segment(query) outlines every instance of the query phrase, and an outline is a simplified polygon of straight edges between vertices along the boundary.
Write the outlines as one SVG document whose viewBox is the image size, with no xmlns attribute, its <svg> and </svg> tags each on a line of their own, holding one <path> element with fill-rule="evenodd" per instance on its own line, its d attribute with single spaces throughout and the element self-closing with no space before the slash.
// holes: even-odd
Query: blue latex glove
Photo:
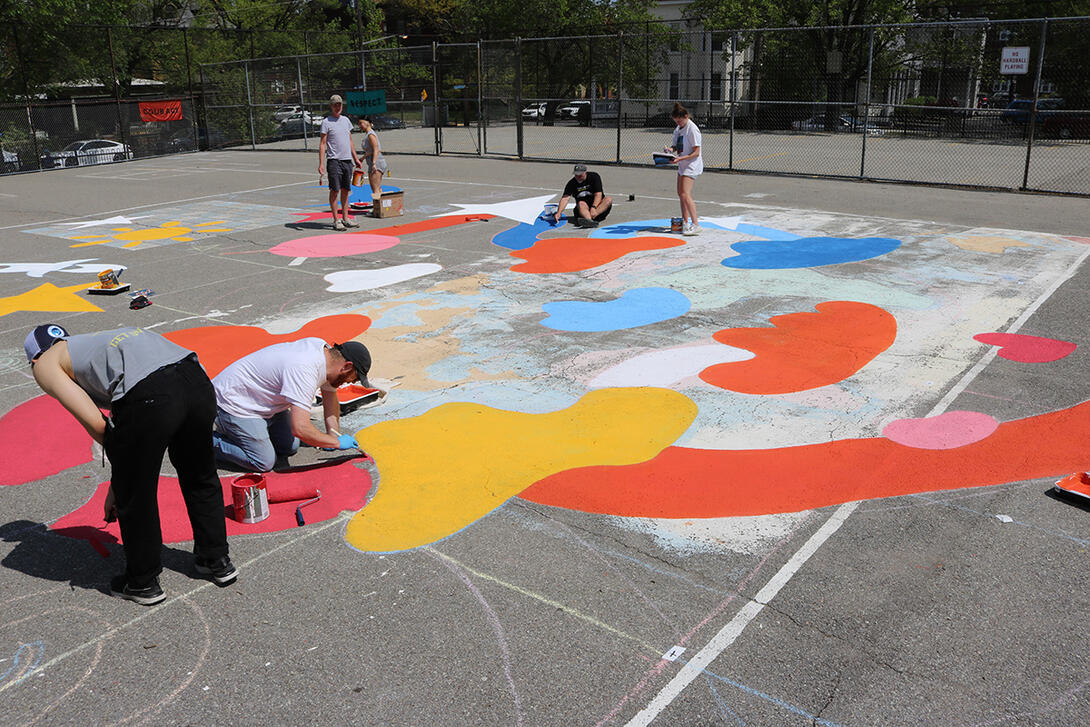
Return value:
<svg viewBox="0 0 1090 727">
<path fill-rule="evenodd" d="M 358 443 L 353 436 L 345 434 L 338 434 L 338 447 L 322 447 L 322 451 L 330 451 L 352 449 L 354 448 L 359 449 Z"/>
</svg>

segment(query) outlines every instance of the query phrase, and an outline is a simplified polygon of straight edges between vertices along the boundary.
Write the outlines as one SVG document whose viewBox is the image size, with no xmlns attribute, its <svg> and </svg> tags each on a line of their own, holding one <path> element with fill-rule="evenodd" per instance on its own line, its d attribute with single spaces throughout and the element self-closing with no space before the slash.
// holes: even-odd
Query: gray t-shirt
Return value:
<svg viewBox="0 0 1090 727">
<path fill-rule="evenodd" d="M 66 340 L 76 383 L 89 394 L 96 405 L 108 408 L 150 374 L 165 366 L 178 362 L 194 353 L 155 333 L 138 328 L 122 328 L 116 330 L 70 336 Z"/>
<path fill-rule="evenodd" d="M 350 120 L 346 116 L 342 115 L 335 119 L 331 116 L 324 117 L 321 126 L 320 133 L 326 136 L 326 159 L 352 160 L 352 145 L 351 134 L 353 126 Z"/>
</svg>

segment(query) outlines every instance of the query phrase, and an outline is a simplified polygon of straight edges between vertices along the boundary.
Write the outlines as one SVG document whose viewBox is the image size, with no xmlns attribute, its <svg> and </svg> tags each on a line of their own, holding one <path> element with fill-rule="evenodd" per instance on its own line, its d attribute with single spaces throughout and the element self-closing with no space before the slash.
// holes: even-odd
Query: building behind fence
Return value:
<svg viewBox="0 0 1090 727">
<path fill-rule="evenodd" d="M 384 102 L 372 116 L 386 152 L 493 156 L 605 163 L 647 164 L 674 127 L 668 113 L 675 100 L 687 106 L 702 131 L 705 168 L 1090 194 L 1090 60 L 1084 50 L 1090 17 L 1007 21 L 976 20 L 908 25 L 693 31 L 669 24 L 649 25 L 633 33 L 363 49 L 355 52 L 305 52 L 200 64 L 195 74 L 191 38 L 184 90 L 178 72 L 170 90 L 184 96 L 192 88 L 191 118 L 200 115 L 200 130 L 173 145 L 315 150 L 316 134 L 330 95 L 364 92 Z M 73 131 L 60 115 L 79 116 L 80 102 L 66 110 L 44 102 L 0 111 L 0 131 L 22 114 L 40 130 L 48 117 L 68 135 Z M 121 108 L 129 102 L 115 99 L 117 123 L 103 120 L 103 136 L 130 144 L 138 130 Z M 162 132 L 141 141 L 137 155 L 164 149 Z M 167 138 L 185 136 L 184 123 Z M 236 44 L 233 52 L 246 55 L 245 44 Z M 152 71 L 126 77 L 157 78 Z"/>
</svg>

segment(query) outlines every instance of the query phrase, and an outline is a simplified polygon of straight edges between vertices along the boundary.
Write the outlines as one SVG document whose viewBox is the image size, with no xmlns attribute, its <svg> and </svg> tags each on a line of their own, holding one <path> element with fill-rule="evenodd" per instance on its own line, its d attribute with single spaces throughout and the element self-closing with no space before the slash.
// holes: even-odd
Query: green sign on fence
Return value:
<svg viewBox="0 0 1090 727">
<path fill-rule="evenodd" d="M 385 113 L 387 109 L 385 89 L 374 91 L 347 91 L 346 96 L 346 105 L 345 112 L 353 115 L 362 116 L 373 114 Z"/>
</svg>

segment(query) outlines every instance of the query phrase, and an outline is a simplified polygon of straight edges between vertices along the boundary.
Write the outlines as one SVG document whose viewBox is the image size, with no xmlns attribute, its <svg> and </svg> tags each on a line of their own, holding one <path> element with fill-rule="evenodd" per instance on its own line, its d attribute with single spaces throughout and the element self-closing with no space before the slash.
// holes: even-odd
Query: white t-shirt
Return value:
<svg viewBox="0 0 1090 727">
<path fill-rule="evenodd" d="M 343 114 L 336 119 L 331 116 L 326 116 L 322 121 L 320 133 L 326 136 L 326 159 L 352 160 L 352 147 L 351 134 L 353 126 L 350 120 Z"/>
<path fill-rule="evenodd" d="M 213 379 L 218 407 L 232 416 L 267 419 L 295 405 L 309 410 L 313 403 L 316 392 L 326 380 L 325 340 L 313 337 L 265 347 L 234 362 Z"/>
<path fill-rule="evenodd" d="M 694 149 L 702 144 L 701 133 L 694 121 L 690 118 L 684 128 L 676 127 L 673 133 L 673 148 L 677 151 L 679 156 L 690 154 Z M 682 161 L 678 163 L 678 174 L 684 174 L 687 170 L 690 175 L 700 174 L 703 170 L 702 153 L 695 158 Z"/>
</svg>

